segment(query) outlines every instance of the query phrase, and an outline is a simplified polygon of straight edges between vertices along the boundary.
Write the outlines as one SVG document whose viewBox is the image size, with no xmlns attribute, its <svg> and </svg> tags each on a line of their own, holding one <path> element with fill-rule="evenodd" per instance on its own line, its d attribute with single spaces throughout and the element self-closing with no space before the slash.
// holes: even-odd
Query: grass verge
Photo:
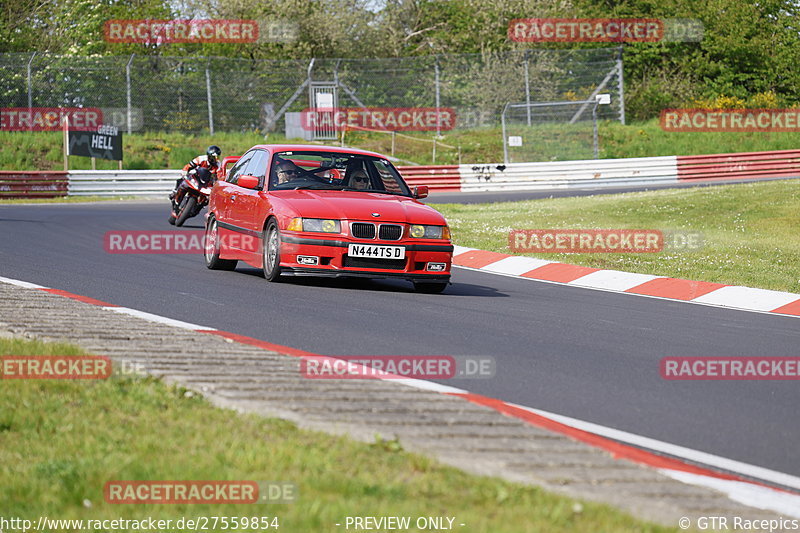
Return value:
<svg viewBox="0 0 800 533">
<path fill-rule="evenodd" d="M 797 230 L 800 219 L 800 180 L 780 181 L 606 195 L 470 205 L 442 204 L 434 206 L 448 218 L 455 243 L 459 245 L 510 254 L 507 235 L 511 229 L 559 229 L 563 228 L 646 229 L 671 230 L 703 233 L 704 247 L 694 250 L 631 254 L 521 254 L 539 258 L 586 266 L 800 293 L 800 235 Z"/>
<path fill-rule="evenodd" d="M 236 413 L 214 407 L 202 398 L 154 379 L 115 375 L 101 381 L 0 380 L 0 438 L 0 494 L 4 518 L 17 517 L 37 521 L 40 516 L 62 519 L 173 519 L 206 516 L 279 516 L 281 531 L 298 532 L 341 531 L 335 524 L 350 516 L 452 516 L 470 532 L 572 531 L 657 532 L 673 530 L 641 522 L 607 506 L 577 502 L 539 490 L 491 478 L 472 476 L 418 455 L 404 452 L 396 443 L 365 444 L 317 432 L 300 430 L 286 421 Z M 279 505 L 114 505 L 104 502 L 103 487 L 110 480 L 281 480 L 295 483 L 300 489 L 297 503 Z M 0 354 L 31 355 L 76 355 L 82 352 L 76 347 L 0 338 Z"/>
</svg>

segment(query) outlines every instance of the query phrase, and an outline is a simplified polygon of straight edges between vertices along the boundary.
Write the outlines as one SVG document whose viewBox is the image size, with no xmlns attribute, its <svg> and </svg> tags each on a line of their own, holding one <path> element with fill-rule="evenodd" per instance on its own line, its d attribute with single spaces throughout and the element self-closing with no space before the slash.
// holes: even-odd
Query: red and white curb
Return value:
<svg viewBox="0 0 800 533">
<path fill-rule="evenodd" d="M 418 379 L 397 379 L 386 377 L 403 385 L 457 397 L 495 410 L 500 413 L 604 450 L 617 459 L 625 459 L 654 469 L 669 477 L 685 483 L 710 488 L 726 494 L 730 499 L 744 505 L 775 512 L 800 519 L 800 477 L 795 476 L 637 435 L 584 421 L 471 393 L 465 390 Z M 0 282 L 28 289 L 40 290 L 153 322 L 222 337 L 235 342 L 258 347 L 296 357 L 321 360 L 334 358 L 237 334 L 115 305 L 88 297 L 23 281 L 0 277 Z M 475 250 L 458 247 L 456 254 L 462 256 Z"/>
<path fill-rule="evenodd" d="M 484 272 L 585 288 L 645 296 L 748 311 L 778 314 L 786 316 L 800 317 L 800 294 L 707 282 L 686 280 L 668 277 L 600 269 L 470 248 L 455 245 L 453 265 Z"/>
</svg>

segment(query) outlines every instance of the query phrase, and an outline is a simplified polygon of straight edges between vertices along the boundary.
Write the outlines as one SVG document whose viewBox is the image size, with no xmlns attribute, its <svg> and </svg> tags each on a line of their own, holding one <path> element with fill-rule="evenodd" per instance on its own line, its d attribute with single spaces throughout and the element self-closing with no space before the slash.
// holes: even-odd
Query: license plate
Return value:
<svg viewBox="0 0 800 533">
<path fill-rule="evenodd" d="M 363 245 L 359 244 L 349 244 L 348 249 L 348 255 L 351 257 L 374 258 L 379 259 L 405 259 L 405 248 L 400 246 Z"/>
</svg>

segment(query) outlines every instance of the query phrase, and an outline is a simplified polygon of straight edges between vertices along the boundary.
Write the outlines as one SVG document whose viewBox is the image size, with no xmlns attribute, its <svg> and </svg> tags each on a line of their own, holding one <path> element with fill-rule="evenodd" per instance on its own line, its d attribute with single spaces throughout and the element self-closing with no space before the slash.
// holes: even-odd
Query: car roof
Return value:
<svg viewBox="0 0 800 533">
<path fill-rule="evenodd" d="M 274 152 L 289 151 L 324 151 L 341 153 L 373 156 L 386 159 L 385 155 L 369 151 L 351 148 L 319 145 L 315 144 L 311 145 L 295 144 L 261 144 L 251 147 L 251 149 L 258 148 L 267 149 Z"/>
</svg>

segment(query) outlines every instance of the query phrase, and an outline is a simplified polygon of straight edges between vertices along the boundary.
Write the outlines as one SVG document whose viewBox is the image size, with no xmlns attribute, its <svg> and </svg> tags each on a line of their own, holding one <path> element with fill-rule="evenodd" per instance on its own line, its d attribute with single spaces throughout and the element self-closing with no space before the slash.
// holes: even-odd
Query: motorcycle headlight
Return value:
<svg viewBox="0 0 800 533">
<path fill-rule="evenodd" d="M 303 231 L 312 232 L 335 233 L 341 233 L 341 225 L 339 220 L 329 219 L 318 219 L 302 218 L 302 227 Z"/>
<path fill-rule="evenodd" d="M 414 238 L 441 239 L 450 239 L 449 227 L 445 226 L 419 225 L 411 225 L 409 229 L 409 235 Z"/>
</svg>

